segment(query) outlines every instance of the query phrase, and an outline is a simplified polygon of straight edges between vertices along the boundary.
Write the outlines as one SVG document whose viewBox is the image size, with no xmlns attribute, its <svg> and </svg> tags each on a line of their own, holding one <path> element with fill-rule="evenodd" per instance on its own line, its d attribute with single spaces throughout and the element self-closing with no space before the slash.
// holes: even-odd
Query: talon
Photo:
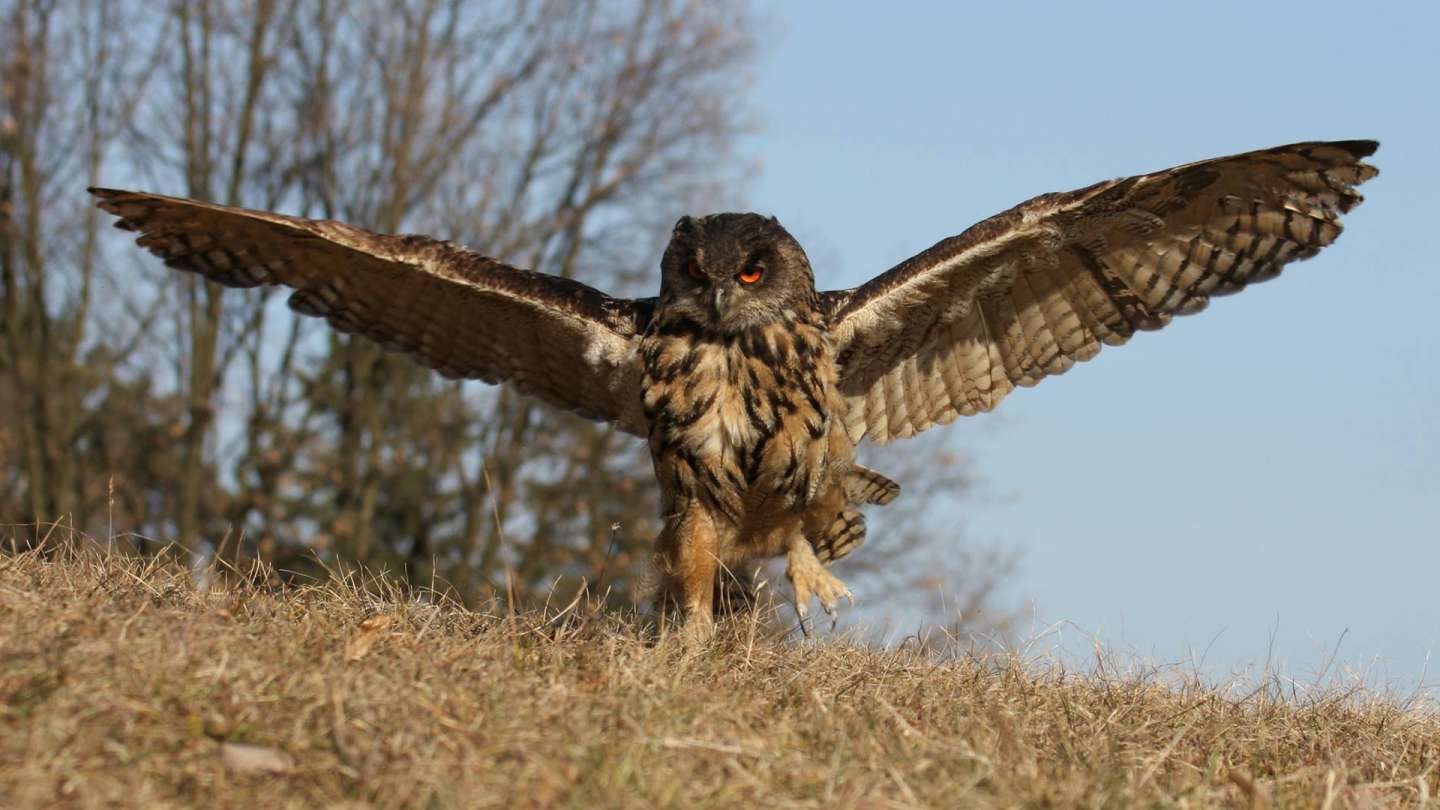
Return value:
<svg viewBox="0 0 1440 810">
<path fill-rule="evenodd" d="M 831 632 L 838 626 L 839 611 L 837 605 L 843 596 L 853 607 L 854 597 L 841 581 L 828 572 L 814 555 L 813 548 L 803 539 L 792 547 L 788 555 L 789 563 L 786 573 L 792 584 L 797 613 L 802 617 L 802 629 L 808 639 L 812 629 L 808 620 L 809 616 L 808 604 L 812 596 L 816 597 L 825 613 L 831 618 Z"/>
</svg>

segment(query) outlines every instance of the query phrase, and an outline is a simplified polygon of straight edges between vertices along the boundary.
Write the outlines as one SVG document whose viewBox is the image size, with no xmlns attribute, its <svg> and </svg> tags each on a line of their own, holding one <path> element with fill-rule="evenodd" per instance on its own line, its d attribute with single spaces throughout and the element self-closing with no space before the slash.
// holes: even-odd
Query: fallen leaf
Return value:
<svg viewBox="0 0 1440 810">
<path fill-rule="evenodd" d="M 240 773 L 261 774 L 278 774 L 285 773 L 293 769 L 293 761 L 288 754 L 275 748 L 227 742 L 221 745 L 222 761 L 227 768 Z"/>
<path fill-rule="evenodd" d="M 392 616 L 382 614 L 369 617 L 361 622 L 346 644 L 345 661 L 356 661 L 364 657 L 375 643 L 391 625 L 394 620 Z"/>
</svg>

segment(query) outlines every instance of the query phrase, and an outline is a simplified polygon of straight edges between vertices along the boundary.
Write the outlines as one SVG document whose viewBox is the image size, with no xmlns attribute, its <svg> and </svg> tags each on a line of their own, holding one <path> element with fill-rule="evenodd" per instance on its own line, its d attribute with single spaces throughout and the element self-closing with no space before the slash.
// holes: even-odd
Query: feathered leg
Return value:
<svg viewBox="0 0 1440 810">
<path fill-rule="evenodd" d="M 838 619 L 838 604 L 840 599 L 846 599 L 852 607 L 855 599 L 843 582 L 827 571 L 817 555 L 812 539 L 823 537 L 845 504 L 844 490 L 836 485 L 808 510 L 803 523 L 803 531 L 792 531 L 787 538 L 787 576 L 794 590 L 795 607 L 804 634 L 808 637 L 812 631 L 809 622 L 809 601 L 813 595 L 818 598 L 824 610 L 832 619 L 832 630 Z"/>
<path fill-rule="evenodd" d="M 714 633 L 713 604 L 716 574 L 718 567 L 716 530 L 711 517 L 702 509 L 692 503 L 684 508 L 668 522 L 657 543 L 658 562 L 666 580 L 665 594 L 677 602 L 684 616 L 681 637 L 688 643 L 700 643 L 708 640 Z"/>
<path fill-rule="evenodd" d="M 787 552 L 787 577 L 790 581 L 794 592 L 795 608 L 800 620 L 802 632 L 808 637 L 811 633 L 809 618 L 809 602 L 812 596 L 817 597 L 826 613 L 832 620 L 832 630 L 838 619 L 838 604 L 840 599 L 846 599 L 853 607 L 855 599 L 843 582 L 827 571 L 817 557 L 809 540 L 797 533 L 794 537 Z"/>
</svg>

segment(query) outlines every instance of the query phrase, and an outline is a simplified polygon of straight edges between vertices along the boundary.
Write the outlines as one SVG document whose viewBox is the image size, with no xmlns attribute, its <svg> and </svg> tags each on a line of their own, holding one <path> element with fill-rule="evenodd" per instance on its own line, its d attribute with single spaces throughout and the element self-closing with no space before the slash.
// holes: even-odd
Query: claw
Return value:
<svg viewBox="0 0 1440 810">
<path fill-rule="evenodd" d="M 832 598 L 826 601 L 822 601 L 822 606 L 825 612 L 831 619 L 831 632 L 833 633 L 838 625 L 838 621 L 840 613 L 839 606 L 839 601 L 842 599 L 846 600 L 849 606 L 853 608 L 855 603 L 853 595 L 848 589 L 841 586 L 843 590 Z"/>
<path fill-rule="evenodd" d="M 806 639 L 810 637 L 813 629 L 809 620 L 809 602 L 812 596 L 817 598 L 826 615 L 830 617 L 832 633 L 838 625 L 839 612 L 838 603 L 843 598 L 853 607 L 854 597 L 841 581 L 828 572 L 814 555 L 813 550 L 807 541 L 796 544 L 790 551 L 787 574 L 792 584 L 797 615 L 801 616 L 801 627 Z"/>
<path fill-rule="evenodd" d="M 797 600 L 795 604 L 795 610 L 798 617 L 803 636 L 807 639 L 812 638 L 812 623 L 810 617 L 808 604 Z"/>
</svg>

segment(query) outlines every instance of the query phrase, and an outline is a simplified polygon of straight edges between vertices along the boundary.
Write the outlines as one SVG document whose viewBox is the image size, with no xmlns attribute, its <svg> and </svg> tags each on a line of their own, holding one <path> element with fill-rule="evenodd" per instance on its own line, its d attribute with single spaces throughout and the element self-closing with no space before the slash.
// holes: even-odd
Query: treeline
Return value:
<svg viewBox="0 0 1440 810">
<path fill-rule="evenodd" d="M 56 525 L 106 537 L 141 554 L 174 542 L 197 554 L 262 558 L 285 570 L 312 571 L 318 560 L 351 562 L 450 587 L 467 599 L 543 597 L 558 579 L 586 580 L 626 597 L 638 590 L 656 524 L 652 474 L 643 444 L 487 385 L 451 383 L 395 354 L 292 314 L 276 291 L 233 292 L 168 270 L 113 231 L 83 192 L 87 185 L 130 187 L 344 221 L 385 232 L 419 231 L 457 240 L 514 264 L 569 276 L 609 290 L 649 293 L 667 228 L 680 213 L 734 207 L 748 167 L 734 147 L 747 126 L 757 23 L 746 4 L 419 0 L 202 0 L 162 5 L 125 0 L 14 0 L 0 21 L 0 297 L 0 514 L 10 546 L 33 543 Z M 955 466 L 933 479 L 953 493 Z"/>
</svg>

